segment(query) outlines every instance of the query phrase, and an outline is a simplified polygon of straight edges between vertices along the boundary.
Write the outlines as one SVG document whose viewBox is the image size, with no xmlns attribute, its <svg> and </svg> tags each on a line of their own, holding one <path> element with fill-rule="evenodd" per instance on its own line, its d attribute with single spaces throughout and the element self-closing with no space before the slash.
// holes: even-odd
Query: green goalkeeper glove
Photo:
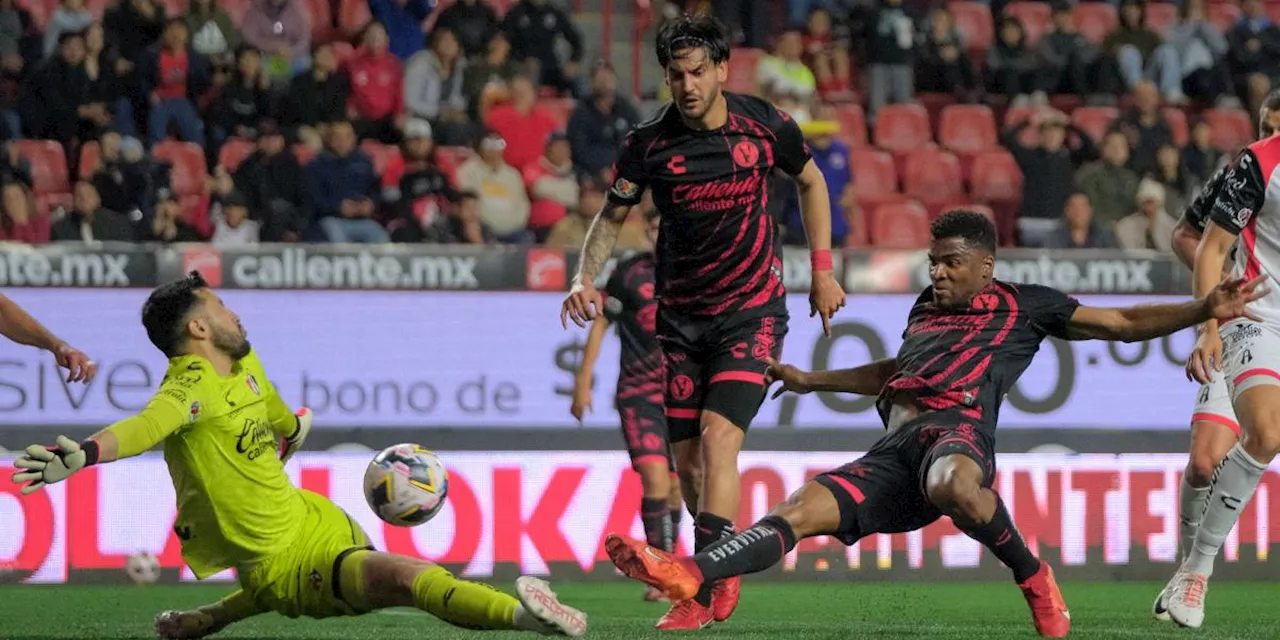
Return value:
<svg viewBox="0 0 1280 640">
<path fill-rule="evenodd" d="M 282 439 L 280 458 L 282 463 L 286 463 L 303 445 L 311 427 L 313 415 L 312 411 L 308 408 L 303 407 L 296 414 L 296 419 L 297 423 L 295 431 L 290 435 Z"/>
<path fill-rule="evenodd" d="M 65 436 L 57 436 L 56 447 L 51 448 L 43 445 L 32 445 L 27 447 L 24 455 L 14 462 L 14 467 L 28 470 L 16 473 L 11 478 L 15 484 L 30 483 L 21 488 L 21 494 L 28 495 L 39 490 L 45 485 L 60 482 L 87 466 L 94 464 L 97 460 L 97 442 L 89 440 L 82 445 Z"/>
</svg>

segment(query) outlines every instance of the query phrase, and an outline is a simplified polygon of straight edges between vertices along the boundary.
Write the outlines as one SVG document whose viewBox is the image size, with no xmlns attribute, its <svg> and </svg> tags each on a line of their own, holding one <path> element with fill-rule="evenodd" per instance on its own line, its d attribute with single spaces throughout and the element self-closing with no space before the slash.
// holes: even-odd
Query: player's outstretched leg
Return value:
<svg viewBox="0 0 1280 640">
<path fill-rule="evenodd" d="M 579 637 L 585 634 L 587 625 L 585 614 L 561 603 L 545 581 L 528 576 L 516 580 L 517 598 L 500 592 L 487 585 L 458 579 L 442 567 L 428 562 L 393 554 L 369 551 L 356 551 L 341 564 L 340 583 L 345 600 L 360 612 L 383 608 L 401 606 L 415 607 L 453 625 L 469 629 L 520 630 L 543 634 Z"/>
<path fill-rule="evenodd" d="M 940 457 L 930 465 L 926 478 L 926 493 L 929 500 L 943 514 L 948 515 L 959 529 L 988 548 L 1003 563 L 1010 568 L 1030 607 L 1037 632 L 1046 637 L 1066 637 L 1070 628 L 1069 611 L 1057 585 L 1051 567 L 1034 556 L 1027 547 L 999 496 L 994 490 L 983 486 L 984 471 L 975 460 L 965 455 L 954 454 Z"/>
<path fill-rule="evenodd" d="M 243 590 L 238 590 L 216 602 L 194 610 L 182 611 L 165 611 L 157 616 L 154 626 L 157 637 L 163 640 L 195 640 L 215 633 L 229 625 L 266 611 L 253 602 Z"/>
<path fill-rule="evenodd" d="M 734 535 L 733 517 L 738 511 L 740 499 L 740 475 L 738 467 L 738 457 L 746 432 L 722 414 L 704 408 L 701 417 L 701 435 L 699 443 L 705 477 L 700 499 L 700 508 L 695 520 L 695 548 L 700 551 Z M 735 576 L 721 580 L 712 580 L 693 598 L 698 604 L 710 607 L 714 620 L 719 623 L 727 620 L 736 608 L 740 598 L 740 579 Z M 729 383 L 723 383 L 712 390 L 718 391 Z"/>
</svg>

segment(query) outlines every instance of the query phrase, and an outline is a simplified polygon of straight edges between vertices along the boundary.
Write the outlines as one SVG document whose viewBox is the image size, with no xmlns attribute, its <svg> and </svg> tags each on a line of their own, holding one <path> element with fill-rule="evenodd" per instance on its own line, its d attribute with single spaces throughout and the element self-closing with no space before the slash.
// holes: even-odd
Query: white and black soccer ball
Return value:
<svg viewBox="0 0 1280 640">
<path fill-rule="evenodd" d="M 381 520 L 396 526 L 411 527 L 423 524 L 433 518 L 443 507 L 448 491 L 448 474 L 444 465 L 432 451 L 415 444 L 398 444 L 382 450 L 368 465 L 363 480 L 365 497 L 370 507 Z"/>
<path fill-rule="evenodd" d="M 130 580 L 137 584 L 152 584 L 159 580 L 161 570 L 160 563 L 156 556 L 148 552 L 143 551 L 129 556 L 126 562 L 125 571 Z"/>
</svg>

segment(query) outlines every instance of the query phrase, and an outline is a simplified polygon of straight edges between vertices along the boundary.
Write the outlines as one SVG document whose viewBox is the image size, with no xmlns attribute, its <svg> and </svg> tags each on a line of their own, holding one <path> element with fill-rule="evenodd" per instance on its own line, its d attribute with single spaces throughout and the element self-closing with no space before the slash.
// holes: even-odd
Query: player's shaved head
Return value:
<svg viewBox="0 0 1280 640">
<path fill-rule="evenodd" d="M 935 303 L 943 307 L 958 307 L 966 305 L 993 278 L 996 243 L 996 230 L 993 223 L 983 214 L 967 210 L 954 210 L 943 215 L 931 224 L 932 241 L 929 252 L 930 272 Z"/>
<path fill-rule="evenodd" d="M 142 309 L 142 322 L 153 345 L 168 357 L 182 356 L 180 349 L 186 338 L 185 323 L 192 310 L 203 303 L 197 292 L 208 287 L 207 283 L 200 273 L 193 271 L 182 279 L 160 286 L 151 293 Z"/>
</svg>

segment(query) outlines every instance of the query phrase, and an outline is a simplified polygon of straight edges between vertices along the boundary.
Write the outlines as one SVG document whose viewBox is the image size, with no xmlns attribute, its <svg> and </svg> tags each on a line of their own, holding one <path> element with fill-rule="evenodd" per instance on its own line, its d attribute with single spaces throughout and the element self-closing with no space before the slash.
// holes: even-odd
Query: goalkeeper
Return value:
<svg viewBox="0 0 1280 640">
<path fill-rule="evenodd" d="M 561 604 L 545 581 L 527 576 L 516 580 L 518 599 L 484 585 L 457 579 L 443 568 L 419 559 L 374 551 L 361 527 L 327 498 L 294 487 L 284 472 L 284 462 L 302 446 L 312 419 L 306 408 L 295 416 L 271 385 L 237 318 L 209 288 L 199 274 L 156 288 L 142 308 L 142 322 L 152 343 L 169 358 L 169 367 L 156 394 L 140 414 L 111 425 L 81 443 L 60 436 L 54 448 L 32 445 L 14 465 L 21 470 L 12 477 L 26 495 L 87 467 L 141 454 L 161 442 L 175 489 L 178 513 L 175 525 L 184 560 L 200 580 L 229 568 L 237 569 L 240 589 L 215 603 L 190 611 L 166 611 L 156 618 L 156 634 L 162 638 L 200 638 L 256 614 L 273 610 L 289 617 L 355 615 L 386 607 L 413 606 L 463 628 L 533 631 L 546 635 L 582 636 L 587 628 L 585 614 Z"/>
</svg>

